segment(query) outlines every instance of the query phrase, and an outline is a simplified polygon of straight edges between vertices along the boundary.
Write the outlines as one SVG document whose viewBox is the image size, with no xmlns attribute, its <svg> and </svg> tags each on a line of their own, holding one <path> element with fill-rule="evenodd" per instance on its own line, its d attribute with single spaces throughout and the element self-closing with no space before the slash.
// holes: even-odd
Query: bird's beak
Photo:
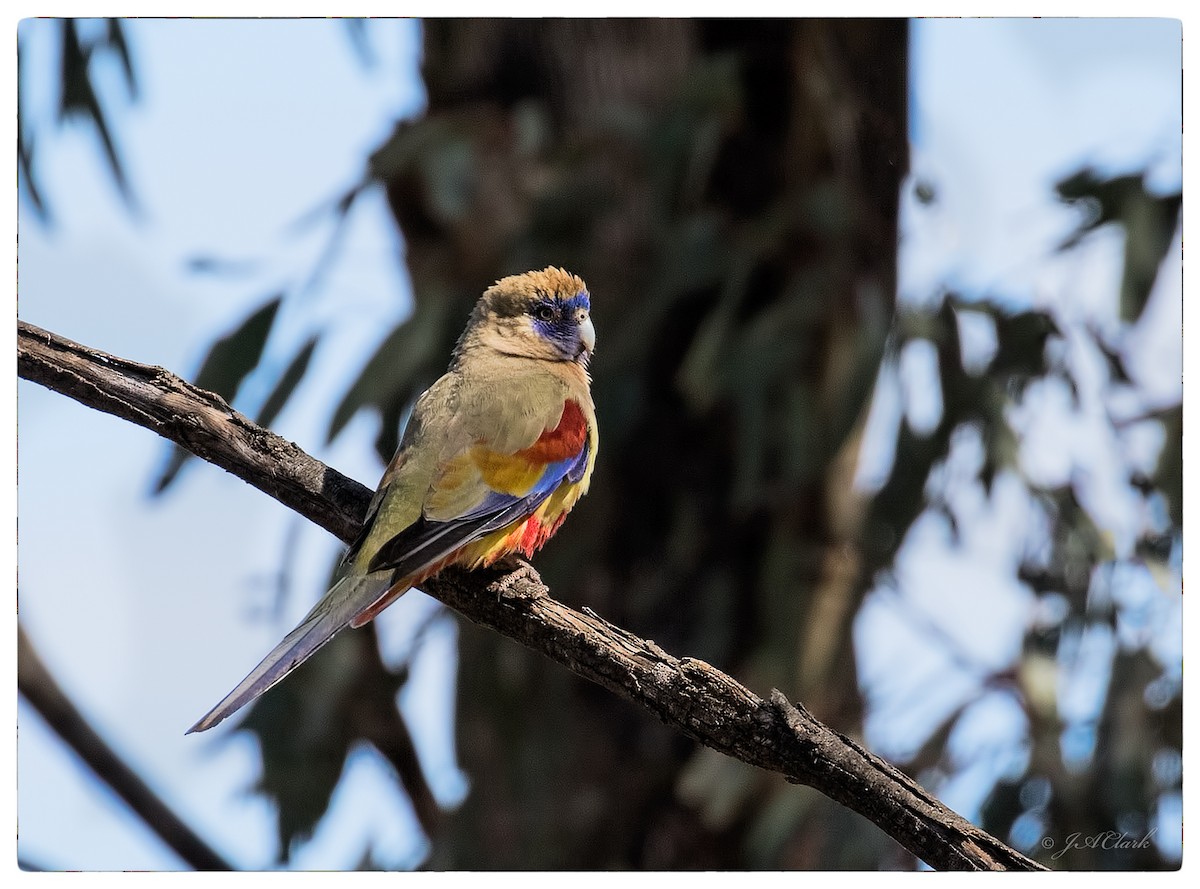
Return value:
<svg viewBox="0 0 1200 889">
<path fill-rule="evenodd" d="M 594 352 L 596 335 L 593 324 L 589 316 L 582 321 L 579 325 L 579 339 L 585 351 L 589 356 Z"/>
</svg>

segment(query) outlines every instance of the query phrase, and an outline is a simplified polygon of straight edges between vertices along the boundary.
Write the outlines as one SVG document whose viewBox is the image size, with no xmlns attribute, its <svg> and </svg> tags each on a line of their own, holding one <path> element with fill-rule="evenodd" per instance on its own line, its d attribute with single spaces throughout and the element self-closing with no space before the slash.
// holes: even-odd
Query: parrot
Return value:
<svg viewBox="0 0 1200 889">
<path fill-rule="evenodd" d="M 482 292 L 454 349 L 448 370 L 416 400 L 398 448 L 370 502 L 362 530 L 342 558 L 333 585 L 291 632 L 215 707 L 187 732 L 207 731 L 277 684 L 344 628 L 366 625 L 399 597 L 448 566 L 483 567 L 513 553 L 530 557 L 557 531 L 569 511 L 588 490 L 598 450 L 598 433 L 588 367 L 596 345 L 589 293 L 582 279 L 558 267 L 504 277 Z"/>
</svg>

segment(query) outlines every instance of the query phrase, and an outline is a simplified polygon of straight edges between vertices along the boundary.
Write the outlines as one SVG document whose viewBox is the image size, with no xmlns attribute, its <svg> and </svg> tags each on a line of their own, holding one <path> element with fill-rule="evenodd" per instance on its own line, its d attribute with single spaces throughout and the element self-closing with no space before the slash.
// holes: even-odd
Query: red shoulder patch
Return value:
<svg viewBox="0 0 1200 889">
<path fill-rule="evenodd" d="M 562 416 L 558 424 L 554 429 L 545 431 L 532 446 L 517 452 L 517 454 L 533 463 L 549 464 L 577 455 L 582 449 L 587 438 L 587 424 L 579 404 L 573 400 L 567 400 L 564 405 Z"/>
</svg>

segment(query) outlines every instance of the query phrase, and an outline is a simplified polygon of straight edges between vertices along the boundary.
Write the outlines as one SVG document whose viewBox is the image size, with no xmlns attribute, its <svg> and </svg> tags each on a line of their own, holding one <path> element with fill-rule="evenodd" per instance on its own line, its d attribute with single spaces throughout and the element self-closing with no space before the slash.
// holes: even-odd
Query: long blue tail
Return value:
<svg viewBox="0 0 1200 889">
<path fill-rule="evenodd" d="M 389 589 L 395 576 L 392 571 L 367 574 L 350 574 L 338 581 L 314 607 L 301 623 L 286 636 L 219 704 L 188 730 L 188 734 L 210 729 L 271 688 L 308 659 L 338 632 L 347 626 L 356 615 L 367 608 Z"/>
</svg>

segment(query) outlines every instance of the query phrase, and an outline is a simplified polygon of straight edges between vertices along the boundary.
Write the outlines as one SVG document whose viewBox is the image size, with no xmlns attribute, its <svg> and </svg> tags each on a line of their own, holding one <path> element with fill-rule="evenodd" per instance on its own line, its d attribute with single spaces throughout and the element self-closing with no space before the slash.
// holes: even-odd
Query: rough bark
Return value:
<svg viewBox="0 0 1200 889">
<path fill-rule="evenodd" d="M 946 808 L 906 775 L 817 720 L 777 691 L 762 699 L 728 675 L 701 661 L 672 656 L 655 644 L 610 623 L 589 610 L 577 611 L 553 599 L 533 568 L 522 562 L 471 573 L 449 569 L 425 585 L 425 591 L 479 624 L 491 628 L 650 711 L 662 721 L 711 748 L 812 787 L 870 819 L 912 853 L 936 869 L 1031 870 L 1043 868 Z M 18 365 L 20 375 L 91 406 L 151 429 L 243 479 L 347 542 L 355 536 L 371 493 L 269 431 L 254 425 L 216 396 L 188 384 L 163 369 L 143 365 L 74 343 L 21 321 L 18 325 Z"/>
</svg>

